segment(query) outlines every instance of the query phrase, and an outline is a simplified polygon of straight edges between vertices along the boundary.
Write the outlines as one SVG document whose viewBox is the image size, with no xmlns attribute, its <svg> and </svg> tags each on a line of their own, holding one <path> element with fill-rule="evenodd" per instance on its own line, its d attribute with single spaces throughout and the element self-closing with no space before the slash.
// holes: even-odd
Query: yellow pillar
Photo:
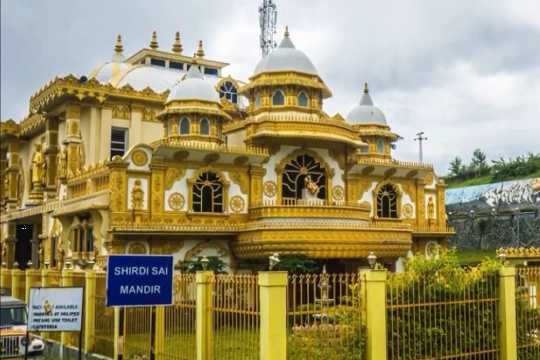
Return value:
<svg viewBox="0 0 540 360">
<path fill-rule="evenodd" d="M 78 334 L 66 332 L 61 332 L 61 342 L 62 346 L 77 346 L 77 339 Z M 74 283 L 73 270 L 63 270 L 61 277 L 61 283 L 62 287 L 73 287 Z"/>
<path fill-rule="evenodd" d="M 386 270 L 373 270 L 365 273 L 366 299 L 366 317 L 367 339 L 367 360 L 384 360 L 387 358 L 386 323 L 386 283 L 387 275 Z"/>
<path fill-rule="evenodd" d="M 154 346 L 155 352 L 155 356 L 156 360 L 168 359 L 165 353 L 165 306 L 156 306 L 155 325 L 155 342 Z"/>
<path fill-rule="evenodd" d="M 212 345 L 213 341 L 212 336 L 212 316 L 211 312 L 212 300 L 212 282 L 213 272 L 209 271 L 203 271 L 201 272 L 197 272 L 196 277 L 197 294 L 196 303 L 196 334 L 197 356 L 197 360 L 212 360 Z"/>
<path fill-rule="evenodd" d="M 25 272 L 19 269 L 13 269 L 12 272 L 12 296 L 23 301 L 25 300 Z"/>
<path fill-rule="evenodd" d="M 8 289 L 11 293 L 12 285 L 12 269 L 3 268 L 1 269 L 0 280 L 0 288 L 3 289 Z"/>
<path fill-rule="evenodd" d="M 30 269 L 30 268 L 26 270 L 25 291 L 25 298 L 27 305 L 29 301 L 29 294 L 30 288 L 35 287 L 40 287 L 41 285 L 41 277 L 42 279 L 41 271 L 37 269 Z"/>
<path fill-rule="evenodd" d="M 287 360 L 287 324 L 286 320 L 287 304 L 287 272 L 277 271 L 271 272 L 259 272 L 258 284 L 259 286 L 260 308 L 260 360 Z"/>
<path fill-rule="evenodd" d="M 514 267 L 504 266 L 499 273 L 500 288 L 499 297 L 499 321 L 501 325 L 500 338 L 500 356 L 501 360 L 517 360 L 517 343 L 516 334 L 517 330 L 516 325 L 516 302 L 515 293 L 516 285 L 515 281 L 516 271 Z"/>
<path fill-rule="evenodd" d="M 96 288 L 96 274 L 94 270 L 89 270 L 85 273 L 84 306 L 85 304 L 84 315 L 85 315 L 84 322 L 84 352 L 88 354 L 89 353 L 94 352 L 95 328 L 95 310 Z"/>
</svg>

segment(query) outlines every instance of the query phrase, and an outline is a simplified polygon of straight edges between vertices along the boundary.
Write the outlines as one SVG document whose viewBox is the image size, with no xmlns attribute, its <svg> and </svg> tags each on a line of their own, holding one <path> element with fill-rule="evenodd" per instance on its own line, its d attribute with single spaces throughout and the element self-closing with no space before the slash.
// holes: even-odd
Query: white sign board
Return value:
<svg viewBox="0 0 540 360">
<path fill-rule="evenodd" d="M 29 293 L 28 314 L 28 330 L 45 332 L 66 331 L 81 331 L 81 322 L 83 310 L 83 288 L 71 287 L 66 288 L 31 288 Z"/>
</svg>

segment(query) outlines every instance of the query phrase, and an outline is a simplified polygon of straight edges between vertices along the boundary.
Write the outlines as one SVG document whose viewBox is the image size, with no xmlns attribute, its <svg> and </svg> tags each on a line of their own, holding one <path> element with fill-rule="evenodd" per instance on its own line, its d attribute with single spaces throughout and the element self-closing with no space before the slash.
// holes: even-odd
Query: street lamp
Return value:
<svg viewBox="0 0 540 360">
<path fill-rule="evenodd" d="M 374 269 L 377 259 L 377 256 L 373 253 L 375 252 L 370 252 L 367 257 L 368 263 L 371 269 Z"/>
<path fill-rule="evenodd" d="M 269 269 L 271 272 L 274 268 L 274 267 L 278 265 L 280 261 L 279 254 L 276 252 L 277 253 L 273 253 L 269 258 Z"/>
</svg>

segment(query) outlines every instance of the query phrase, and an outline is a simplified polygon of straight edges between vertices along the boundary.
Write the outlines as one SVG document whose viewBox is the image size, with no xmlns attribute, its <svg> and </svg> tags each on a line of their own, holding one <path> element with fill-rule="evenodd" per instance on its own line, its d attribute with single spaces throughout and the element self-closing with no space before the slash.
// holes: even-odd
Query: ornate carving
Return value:
<svg viewBox="0 0 540 360">
<path fill-rule="evenodd" d="M 184 207 L 185 201 L 184 197 L 181 193 L 175 192 L 170 195 L 167 201 L 170 208 L 175 211 L 180 211 Z"/>
<path fill-rule="evenodd" d="M 263 186 L 264 195 L 270 198 L 274 198 L 276 196 L 277 190 L 277 186 L 275 182 L 273 181 L 266 181 Z"/>
<path fill-rule="evenodd" d="M 45 159 L 41 149 L 41 144 L 35 144 L 35 151 L 32 158 L 31 179 L 32 189 L 36 190 L 41 188 L 44 182 L 45 178 Z"/>
<path fill-rule="evenodd" d="M 145 195 L 141 185 L 141 180 L 137 178 L 134 182 L 134 185 L 131 192 L 131 203 L 132 209 L 137 210 L 142 210 L 144 205 L 144 197 Z"/>
<path fill-rule="evenodd" d="M 157 113 L 155 110 L 151 109 L 145 108 L 143 112 L 143 121 L 156 121 L 157 119 L 156 117 Z"/>
<path fill-rule="evenodd" d="M 64 147 L 63 146 L 58 154 L 58 177 L 61 179 L 65 179 L 67 176 L 67 161 L 68 161 L 67 157 L 67 153 Z"/>
<path fill-rule="evenodd" d="M 432 196 L 430 196 L 428 200 L 427 209 L 428 207 L 427 216 L 428 214 L 428 219 L 435 219 L 435 208 L 434 201 Z"/>
<path fill-rule="evenodd" d="M 112 116 L 113 118 L 124 119 L 129 119 L 130 117 L 130 110 L 128 105 L 124 105 L 120 104 L 118 105 L 114 105 L 112 109 Z"/>
<path fill-rule="evenodd" d="M 173 167 L 175 168 L 168 168 L 165 177 L 165 190 L 170 190 L 174 183 L 184 177 L 186 170 L 183 168 L 179 168 Z"/>
<path fill-rule="evenodd" d="M 342 201 L 344 198 L 344 193 L 345 193 L 344 189 L 341 185 L 337 185 L 333 187 L 332 192 L 332 196 L 335 201 Z"/>
<path fill-rule="evenodd" d="M 212 240 L 208 241 L 197 244 L 193 248 L 186 252 L 184 259 L 186 261 L 188 261 L 199 255 L 203 250 L 210 248 L 214 248 L 217 252 L 220 257 L 224 257 L 230 254 L 228 247 L 222 242 L 218 240 Z"/>
<path fill-rule="evenodd" d="M 233 196 L 230 200 L 230 208 L 234 213 L 238 213 L 243 211 L 245 207 L 245 203 L 244 199 L 240 196 L 236 195 L 237 196 Z"/>
<path fill-rule="evenodd" d="M 146 152 L 144 150 L 140 149 L 135 149 L 131 155 L 133 163 L 137 166 L 143 166 L 147 164 L 148 160 L 148 156 Z"/>
<path fill-rule="evenodd" d="M 402 208 L 402 212 L 404 217 L 408 219 L 412 218 L 413 216 L 413 206 L 410 204 L 404 204 Z"/>
</svg>

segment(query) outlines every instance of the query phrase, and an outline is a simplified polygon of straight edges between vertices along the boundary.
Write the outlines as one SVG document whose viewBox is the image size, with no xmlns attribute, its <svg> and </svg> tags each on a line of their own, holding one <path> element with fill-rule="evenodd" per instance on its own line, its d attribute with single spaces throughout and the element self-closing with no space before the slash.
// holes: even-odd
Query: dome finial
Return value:
<svg viewBox="0 0 540 360">
<path fill-rule="evenodd" d="M 364 92 L 365 94 L 369 94 L 368 82 L 365 82 L 364 85 Z"/>
<path fill-rule="evenodd" d="M 172 47 L 172 51 L 176 53 L 182 53 L 183 49 L 180 38 L 180 33 L 177 31 L 175 35 L 175 40 Z"/>
<path fill-rule="evenodd" d="M 158 48 L 157 33 L 156 31 L 153 31 L 151 40 L 150 45 L 149 45 L 151 49 L 156 49 Z"/>
<path fill-rule="evenodd" d="M 289 32 L 288 25 L 285 26 L 285 31 L 284 36 L 288 38 L 290 36 Z"/>
<path fill-rule="evenodd" d="M 123 49 L 122 38 L 120 34 L 118 34 L 117 37 L 115 45 L 114 50 L 116 54 L 121 54 L 123 53 Z"/>
<path fill-rule="evenodd" d="M 200 58 L 202 58 L 206 55 L 205 54 L 203 47 L 203 41 L 201 40 L 199 40 L 197 52 L 196 50 L 196 56 Z"/>
</svg>

